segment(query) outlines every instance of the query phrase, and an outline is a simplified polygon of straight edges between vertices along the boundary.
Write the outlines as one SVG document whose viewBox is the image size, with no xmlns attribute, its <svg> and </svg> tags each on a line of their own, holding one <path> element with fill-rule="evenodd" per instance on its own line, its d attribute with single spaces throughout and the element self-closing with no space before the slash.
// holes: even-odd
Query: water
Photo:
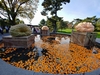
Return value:
<svg viewBox="0 0 100 75">
<path fill-rule="evenodd" d="M 45 51 L 44 48 L 48 47 L 48 44 L 52 45 L 53 44 L 55 45 L 55 47 L 58 47 L 58 48 L 63 45 L 65 48 L 67 50 L 69 46 L 68 45 L 70 41 L 70 38 L 68 36 L 56 36 L 54 37 L 54 36 L 46 36 L 41 38 L 41 36 L 40 35 L 37 35 L 35 36 L 35 48 L 33 49 L 33 51 L 37 51 L 39 56 L 42 56 L 43 54 L 42 52 L 44 52 Z M 42 46 L 43 44 L 46 44 L 46 46 L 44 47 L 43 49 Z M 55 44 L 55 43 L 57 43 Z M 52 41 L 53 41 L 53 42 Z M 66 44 L 67 44 L 67 45 Z M 65 46 L 64 45 L 65 45 Z"/>
</svg>

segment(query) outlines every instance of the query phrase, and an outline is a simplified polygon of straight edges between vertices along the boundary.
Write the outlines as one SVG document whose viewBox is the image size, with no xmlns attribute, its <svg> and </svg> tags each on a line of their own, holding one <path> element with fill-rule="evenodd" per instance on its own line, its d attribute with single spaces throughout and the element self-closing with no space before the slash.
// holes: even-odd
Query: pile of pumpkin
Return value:
<svg viewBox="0 0 100 75">
<path fill-rule="evenodd" d="M 27 53 L 25 53 L 23 54 L 28 56 L 28 59 L 26 60 L 23 59 L 18 61 L 10 61 L 11 59 L 14 55 L 14 54 L 10 56 L 6 57 L 7 54 L 12 53 L 12 52 L 18 50 L 15 48 L 5 48 L 7 49 L 3 52 L 0 52 L 0 56 L 2 59 L 10 64 L 14 65 L 14 66 L 28 70 L 31 70 L 35 72 L 51 73 L 54 74 L 73 74 L 77 73 L 77 74 L 81 73 L 90 72 L 99 68 L 100 68 L 100 49 L 97 49 L 98 53 L 99 54 L 94 54 L 93 55 L 92 50 L 89 50 L 83 47 L 72 43 L 68 44 L 66 44 L 52 43 L 52 44 L 45 41 L 46 42 L 42 42 L 41 46 L 39 41 L 38 43 L 32 44 L 32 48 L 30 49 L 28 49 Z M 35 46 L 39 46 L 40 47 L 44 50 L 46 51 L 41 57 L 40 55 L 36 61 L 34 58 L 35 52 L 31 50 L 31 49 L 35 47 Z M 20 58 L 21 54 L 21 53 L 17 53 L 17 54 Z M 0 47 L 3 47 L 3 44 L 1 44 Z"/>
</svg>

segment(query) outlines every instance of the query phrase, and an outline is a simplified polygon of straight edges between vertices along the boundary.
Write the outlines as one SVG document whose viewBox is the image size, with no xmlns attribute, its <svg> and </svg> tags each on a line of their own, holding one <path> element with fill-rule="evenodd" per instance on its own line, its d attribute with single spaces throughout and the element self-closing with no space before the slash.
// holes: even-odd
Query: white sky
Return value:
<svg viewBox="0 0 100 75">
<path fill-rule="evenodd" d="M 58 16 L 60 17 L 64 17 L 62 18 L 66 21 L 71 21 L 77 18 L 83 19 L 87 17 L 91 17 L 95 16 L 99 18 L 100 16 L 100 0 L 70 0 L 70 3 L 68 3 L 65 5 L 63 5 L 63 9 L 59 11 L 58 12 Z M 41 13 L 42 9 L 43 11 L 43 6 L 42 8 L 41 4 L 43 1 L 44 0 L 40 0 L 38 8 L 34 18 L 33 19 L 31 23 L 33 25 L 38 25 L 40 23 L 41 19 L 44 19 L 42 18 L 46 19 L 46 16 L 42 16 Z M 28 20 L 24 20 L 25 23 L 28 24 L 29 24 Z"/>
</svg>

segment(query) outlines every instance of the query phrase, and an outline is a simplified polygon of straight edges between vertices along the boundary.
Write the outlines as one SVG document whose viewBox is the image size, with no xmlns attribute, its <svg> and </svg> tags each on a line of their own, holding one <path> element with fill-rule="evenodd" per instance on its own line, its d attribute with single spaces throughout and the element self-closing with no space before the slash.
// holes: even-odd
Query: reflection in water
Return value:
<svg viewBox="0 0 100 75">
<path fill-rule="evenodd" d="M 38 50 L 39 56 L 42 56 L 42 53 L 46 52 L 47 47 L 49 47 L 49 45 L 53 45 L 57 48 L 59 49 L 57 50 L 61 49 L 59 47 L 63 47 L 63 45 L 66 50 L 67 50 L 69 46 L 68 47 L 70 40 L 71 39 L 67 36 L 61 37 L 63 36 L 58 37 L 60 36 L 52 37 L 54 36 L 46 36 L 41 38 L 40 35 L 36 35 L 38 36 L 35 36 L 35 45 L 37 49 L 36 48 L 37 52 Z M 53 48 L 52 46 L 51 51 Z M 64 46 L 64 44 L 65 44 L 65 45 Z M 44 46 L 43 47 L 43 45 L 44 45 Z M 44 51 L 44 49 L 45 49 L 45 50 Z"/>
<path fill-rule="evenodd" d="M 70 38 L 68 36 L 60 37 L 62 36 L 58 37 L 60 36 L 53 37 L 55 36 L 46 36 L 41 38 L 40 35 L 36 35 L 38 36 L 35 36 L 35 44 L 36 42 L 40 42 L 40 43 L 44 41 L 53 41 L 51 40 L 56 41 L 57 41 L 61 44 L 69 43 L 70 42 Z"/>
</svg>

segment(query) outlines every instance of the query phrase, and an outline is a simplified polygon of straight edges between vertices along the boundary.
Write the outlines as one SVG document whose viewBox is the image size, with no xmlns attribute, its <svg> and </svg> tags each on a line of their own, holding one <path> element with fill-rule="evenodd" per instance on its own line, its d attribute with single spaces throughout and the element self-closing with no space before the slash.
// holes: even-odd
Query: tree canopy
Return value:
<svg viewBox="0 0 100 75">
<path fill-rule="evenodd" d="M 100 18 L 95 17 L 97 16 L 93 16 L 91 17 L 87 17 L 83 19 L 77 18 L 75 19 L 71 22 L 69 23 L 73 23 L 69 25 L 71 26 L 74 25 L 74 28 L 77 24 L 78 26 L 78 23 L 83 22 L 89 22 L 93 24 L 95 28 L 95 31 L 100 31 Z"/>
<path fill-rule="evenodd" d="M 29 19 L 27 20 L 31 20 L 33 18 L 37 8 L 38 2 L 38 0 L 0 0 L 0 15 L 1 15 L 9 20 L 9 22 L 11 25 L 15 25 L 16 23 L 15 19 L 16 21 L 16 18 L 20 17 L 27 18 Z"/>
<path fill-rule="evenodd" d="M 62 4 L 70 3 L 69 2 L 71 1 L 69 0 L 44 0 L 42 4 L 42 5 L 44 8 L 42 12 L 40 13 L 45 16 L 48 14 L 49 11 L 51 15 L 57 17 L 58 17 L 57 12 L 58 11 L 64 8 L 60 6 L 62 6 Z M 56 20 L 54 21 L 52 21 L 54 26 L 54 32 L 56 32 L 57 28 L 56 22 L 58 21 Z"/>
<path fill-rule="evenodd" d="M 44 20 L 46 19 L 42 19 L 39 24 L 40 27 L 44 26 L 46 21 Z"/>
<path fill-rule="evenodd" d="M 64 2 L 65 5 L 67 1 L 68 4 L 70 1 L 71 0 L 44 0 L 44 3 L 43 1 L 42 5 L 44 8 L 43 12 L 46 13 L 49 11 L 51 12 L 51 15 L 56 15 L 57 17 L 57 11 L 61 10 L 63 7 L 61 7 Z M 44 14 L 43 13 L 43 15 L 44 15 Z"/>
</svg>

